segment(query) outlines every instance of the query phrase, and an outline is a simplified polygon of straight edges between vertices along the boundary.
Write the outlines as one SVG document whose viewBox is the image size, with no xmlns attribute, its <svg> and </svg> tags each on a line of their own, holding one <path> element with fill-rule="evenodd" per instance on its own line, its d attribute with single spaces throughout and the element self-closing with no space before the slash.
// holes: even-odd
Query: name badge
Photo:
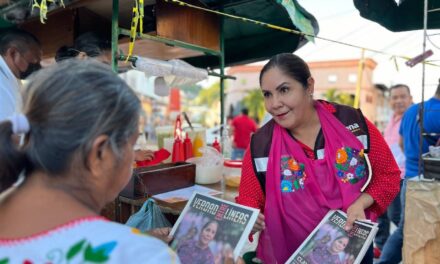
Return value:
<svg viewBox="0 0 440 264">
<path fill-rule="evenodd" d="M 254 161 L 256 168 L 257 172 L 265 172 L 267 171 L 268 157 L 265 157 L 261 158 L 255 158 Z"/>
</svg>

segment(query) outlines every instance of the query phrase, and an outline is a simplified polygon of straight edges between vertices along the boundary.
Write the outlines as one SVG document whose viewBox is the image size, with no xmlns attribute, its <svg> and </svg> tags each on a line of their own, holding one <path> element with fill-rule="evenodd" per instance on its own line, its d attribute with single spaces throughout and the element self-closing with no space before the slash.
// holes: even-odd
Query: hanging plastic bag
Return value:
<svg viewBox="0 0 440 264">
<path fill-rule="evenodd" d="M 168 227 L 172 226 L 162 213 L 160 209 L 157 205 L 153 198 L 146 200 L 140 210 L 131 216 L 126 223 L 126 225 L 136 228 L 143 232 L 145 232 L 157 228 Z"/>
</svg>

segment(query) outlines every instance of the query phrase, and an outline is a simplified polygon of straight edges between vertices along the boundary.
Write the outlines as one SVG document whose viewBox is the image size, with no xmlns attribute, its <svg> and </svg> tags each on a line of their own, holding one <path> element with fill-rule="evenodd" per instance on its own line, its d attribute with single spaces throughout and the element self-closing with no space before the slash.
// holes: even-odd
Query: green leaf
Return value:
<svg viewBox="0 0 440 264">
<path fill-rule="evenodd" d="M 106 254 L 105 249 L 104 249 L 97 250 L 95 251 L 89 243 L 89 246 L 88 244 L 84 253 L 84 260 L 87 261 L 94 263 L 99 263 L 104 262 L 108 260 L 108 256 L 106 256 Z"/>
<path fill-rule="evenodd" d="M 9 258 L 3 258 L 5 259 L 0 259 L 0 264 L 8 264 L 9 262 Z"/>
<path fill-rule="evenodd" d="M 67 256 L 66 255 L 67 260 L 70 260 L 76 255 L 80 252 L 83 247 L 83 246 L 86 241 L 87 240 L 83 239 L 71 247 L 68 251 Z"/>
</svg>

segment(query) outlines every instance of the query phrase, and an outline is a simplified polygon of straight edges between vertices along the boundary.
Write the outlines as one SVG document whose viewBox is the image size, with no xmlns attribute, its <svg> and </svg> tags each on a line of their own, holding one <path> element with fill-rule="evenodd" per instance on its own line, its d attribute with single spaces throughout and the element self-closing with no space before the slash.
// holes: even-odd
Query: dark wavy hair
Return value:
<svg viewBox="0 0 440 264">
<path fill-rule="evenodd" d="M 4 55 L 8 49 L 10 47 L 14 45 L 21 50 L 25 50 L 34 45 L 38 47 L 42 46 L 41 45 L 39 41 L 35 36 L 28 32 L 20 29 L 6 29 L 8 30 L 4 30 L 0 31 L 0 55 Z"/>
<path fill-rule="evenodd" d="M 88 32 L 79 36 L 75 41 L 73 46 L 63 46 L 56 51 L 55 60 L 58 62 L 67 59 L 73 58 L 77 56 L 80 52 L 84 52 L 88 57 L 96 57 L 102 55 L 106 51 L 111 50 L 111 42 L 105 38 L 104 38 L 96 33 L 92 32 Z"/>
<path fill-rule="evenodd" d="M 306 62 L 296 55 L 291 53 L 282 53 L 274 56 L 270 59 L 268 63 L 265 64 L 260 73 L 259 80 L 261 87 L 262 78 L 267 71 L 273 68 L 278 68 L 285 74 L 289 76 L 297 81 L 302 84 L 305 90 L 307 87 L 307 82 L 311 75 L 309 68 Z"/>
</svg>

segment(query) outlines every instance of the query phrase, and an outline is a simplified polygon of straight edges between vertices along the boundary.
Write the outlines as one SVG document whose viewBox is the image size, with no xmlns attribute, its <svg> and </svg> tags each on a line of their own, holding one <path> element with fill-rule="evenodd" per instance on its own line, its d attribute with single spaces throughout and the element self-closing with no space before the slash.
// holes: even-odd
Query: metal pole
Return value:
<svg viewBox="0 0 440 264">
<path fill-rule="evenodd" d="M 422 95 L 421 102 L 419 110 L 419 124 L 420 128 L 419 143 L 419 155 L 418 170 L 419 178 L 422 173 L 423 163 L 422 157 L 423 153 L 423 144 L 424 140 L 423 136 L 424 132 L 424 103 L 425 81 L 425 59 L 423 59 L 422 64 Z M 424 0 L 424 10 L 423 33 L 423 55 L 426 51 L 426 45 L 427 31 L 428 9 L 428 0 Z"/>
<path fill-rule="evenodd" d="M 112 59 L 112 68 L 113 72 L 117 73 L 118 71 L 118 57 L 117 59 L 118 45 L 119 27 L 118 23 L 119 7 L 119 0 L 113 0 L 112 11 L 111 37 Z M 122 222 L 121 215 L 121 203 L 118 196 L 114 201 L 115 206 L 114 211 L 114 221 L 121 222 Z"/>
<path fill-rule="evenodd" d="M 111 26 L 112 34 L 111 38 L 112 58 L 112 69 L 116 74 L 118 71 L 118 59 L 117 55 L 118 49 L 119 26 L 118 22 L 119 8 L 119 0 L 113 0 L 112 13 L 112 22 Z"/>
<path fill-rule="evenodd" d="M 221 126 L 220 135 L 220 139 L 222 138 L 224 130 L 225 118 L 225 113 L 224 108 L 225 98 L 224 93 L 225 87 L 224 83 L 225 79 L 224 74 L 225 61 L 224 40 L 224 18 L 221 18 L 220 35 L 220 53 L 221 51 L 220 60 L 220 107 L 221 107 L 220 111 L 221 120 L 220 122 Z"/>
</svg>

